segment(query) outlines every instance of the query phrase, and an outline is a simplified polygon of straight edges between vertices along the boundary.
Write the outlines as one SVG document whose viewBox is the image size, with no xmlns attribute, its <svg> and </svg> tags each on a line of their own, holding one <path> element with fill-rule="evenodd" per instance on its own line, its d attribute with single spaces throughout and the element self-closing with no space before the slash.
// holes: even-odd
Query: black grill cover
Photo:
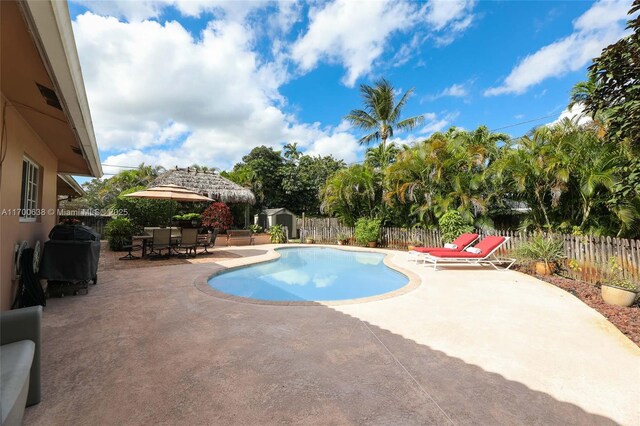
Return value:
<svg viewBox="0 0 640 426">
<path fill-rule="evenodd" d="M 55 240 L 53 239 L 45 242 L 40 269 L 40 276 L 49 280 L 66 281 L 94 280 L 97 274 L 99 255 L 100 257 L 100 241 L 87 241 Z"/>
<path fill-rule="evenodd" d="M 81 225 L 55 225 L 49 233 L 49 238 L 52 240 L 68 240 L 91 241 L 100 241 L 100 235 L 96 231 L 89 227 Z"/>
</svg>

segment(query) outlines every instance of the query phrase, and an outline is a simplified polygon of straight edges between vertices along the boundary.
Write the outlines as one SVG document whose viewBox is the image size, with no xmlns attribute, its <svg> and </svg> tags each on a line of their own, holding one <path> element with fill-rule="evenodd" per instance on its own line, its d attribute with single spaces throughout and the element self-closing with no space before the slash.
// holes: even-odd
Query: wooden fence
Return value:
<svg viewBox="0 0 640 426">
<path fill-rule="evenodd" d="M 640 240 L 634 240 L 608 237 L 580 236 L 561 234 L 552 235 L 564 242 L 565 261 L 563 263 L 563 275 L 590 283 L 595 284 L 606 281 L 611 274 L 609 262 L 612 257 L 621 268 L 620 275 L 624 278 L 637 283 L 640 282 Z M 419 243 L 424 246 L 436 247 L 442 244 L 439 230 L 410 229 L 402 228 L 382 228 L 379 246 L 389 248 L 405 250 L 409 244 Z M 335 227 L 308 227 L 300 230 L 301 241 L 304 242 L 306 238 L 312 238 L 316 243 L 331 244 L 336 244 L 338 234 L 347 235 L 350 244 L 355 244 L 354 233 L 354 228 L 337 226 Z M 521 244 L 529 240 L 535 234 L 510 231 L 477 231 L 482 239 L 485 235 L 500 235 L 511 237 L 500 251 L 504 254 L 511 252 Z"/>
</svg>

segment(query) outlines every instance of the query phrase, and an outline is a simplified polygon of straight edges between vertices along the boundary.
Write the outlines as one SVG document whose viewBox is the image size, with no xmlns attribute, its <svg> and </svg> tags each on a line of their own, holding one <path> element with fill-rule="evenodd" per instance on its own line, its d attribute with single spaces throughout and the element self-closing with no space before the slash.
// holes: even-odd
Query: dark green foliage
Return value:
<svg viewBox="0 0 640 426">
<path fill-rule="evenodd" d="M 134 234 L 135 228 L 134 224 L 127 218 L 123 217 L 118 217 L 109 221 L 105 227 L 105 232 L 107 236 L 110 249 L 113 251 L 122 251 L 124 245 L 131 244 L 131 238 Z"/>
<path fill-rule="evenodd" d="M 298 215 L 304 212 L 309 215 L 316 215 L 320 213 L 320 206 L 319 193 L 327 178 L 335 172 L 345 166 L 343 161 L 337 160 L 330 156 L 322 157 L 314 157 L 302 154 L 297 149 L 297 143 L 285 145 L 283 157 L 280 152 L 263 146 L 255 148 L 248 155 L 243 157 L 243 161 L 235 165 L 233 171 L 220 173 L 233 181 L 252 190 L 256 196 L 257 202 L 253 209 L 253 213 L 258 212 L 265 208 L 286 208 Z"/>
<path fill-rule="evenodd" d="M 439 226 L 443 242 L 448 243 L 452 241 L 462 234 L 472 232 L 474 228 L 466 222 L 458 210 L 451 210 L 442 215 L 439 220 Z"/>
<path fill-rule="evenodd" d="M 554 238 L 550 235 L 546 235 L 539 233 L 528 241 L 520 245 L 516 252 L 516 256 L 520 261 L 531 262 L 544 262 L 547 266 L 551 263 L 555 263 L 564 258 L 564 245 L 562 240 Z"/>
<path fill-rule="evenodd" d="M 582 90 L 574 91 L 573 100 L 584 102 L 586 111 L 592 114 L 603 113 L 606 120 L 608 137 L 613 141 L 621 143 L 629 143 L 634 146 L 637 153 L 640 148 L 640 15 L 629 22 L 628 28 L 634 30 L 632 34 L 605 48 L 600 56 L 594 60 L 589 69 L 589 76 L 590 86 L 581 83 L 580 88 L 589 90 Z M 635 0 L 629 14 L 629 16 L 640 10 L 640 0 Z"/>
<path fill-rule="evenodd" d="M 340 170 L 330 177 L 321 191 L 322 205 L 322 211 L 326 214 L 337 217 L 347 226 L 353 226 L 358 218 L 363 216 L 370 217 L 380 216 L 384 206 L 382 202 L 382 175 L 366 165 L 354 165 L 348 168 Z"/>
<path fill-rule="evenodd" d="M 380 236 L 381 220 L 379 219 L 360 218 L 356 221 L 355 228 L 355 233 L 354 233 L 356 241 L 360 244 L 365 244 L 369 242 L 377 242 Z"/>
<path fill-rule="evenodd" d="M 116 210 L 126 210 L 129 218 L 134 225 L 140 228 L 147 226 L 164 226 L 169 225 L 170 219 L 172 215 L 177 209 L 177 205 L 176 201 L 135 198 L 124 197 L 124 195 L 141 190 L 145 189 L 145 187 L 134 187 L 122 192 L 116 199 L 114 206 Z"/>
</svg>

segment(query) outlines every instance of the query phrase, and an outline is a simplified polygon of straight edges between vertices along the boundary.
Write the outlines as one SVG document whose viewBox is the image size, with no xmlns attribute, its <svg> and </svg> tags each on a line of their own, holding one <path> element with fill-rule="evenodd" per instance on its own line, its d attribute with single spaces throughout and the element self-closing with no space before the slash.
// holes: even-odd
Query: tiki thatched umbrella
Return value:
<svg viewBox="0 0 640 426">
<path fill-rule="evenodd" d="M 256 199 L 252 191 L 237 184 L 215 173 L 200 171 L 192 168 L 180 169 L 176 168 L 165 172 L 153 181 L 150 186 L 153 187 L 170 184 L 182 186 L 190 190 L 201 194 L 205 194 L 217 201 L 225 203 L 255 205 Z"/>
</svg>

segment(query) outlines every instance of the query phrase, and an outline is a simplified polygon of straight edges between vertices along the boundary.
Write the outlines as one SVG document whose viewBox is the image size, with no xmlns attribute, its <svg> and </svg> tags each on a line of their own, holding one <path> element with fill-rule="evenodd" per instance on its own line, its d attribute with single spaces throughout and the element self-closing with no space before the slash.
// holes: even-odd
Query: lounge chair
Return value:
<svg viewBox="0 0 640 426">
<path fill-rule="evenodd" d="M 515 259 L 509 258 L 498 258 L 495 254 L 499 248 L 505 244 L 509 239 L 509 237 L 493 236 L 489 236 L 482 239 L 475 247 L 468 248 L 461 252 L 443 252 L 443 251 L 427 253 L 423 254 L 425 262 L 433 263 L 435 271 L 439 263 L 464 263 L 484 265 L 489 264 L 496 269 L 498 264 L 509 263 L 504 269 L 509 269 L 515 263 Z"/>
<path fill-rule="evenodd" d="M 416 263 L 423 258 L 422 254 L 438 252 L 449 252 L 447 253 L 461 252 L 478 239 L 478 234 L 474 233 L 465 233 L 462 234 L 449 244 L 445 244 L 445 247 L 414 247 L 414 249 L 409 252 L 410 256 L 414 259 Z"/>
</svg>

